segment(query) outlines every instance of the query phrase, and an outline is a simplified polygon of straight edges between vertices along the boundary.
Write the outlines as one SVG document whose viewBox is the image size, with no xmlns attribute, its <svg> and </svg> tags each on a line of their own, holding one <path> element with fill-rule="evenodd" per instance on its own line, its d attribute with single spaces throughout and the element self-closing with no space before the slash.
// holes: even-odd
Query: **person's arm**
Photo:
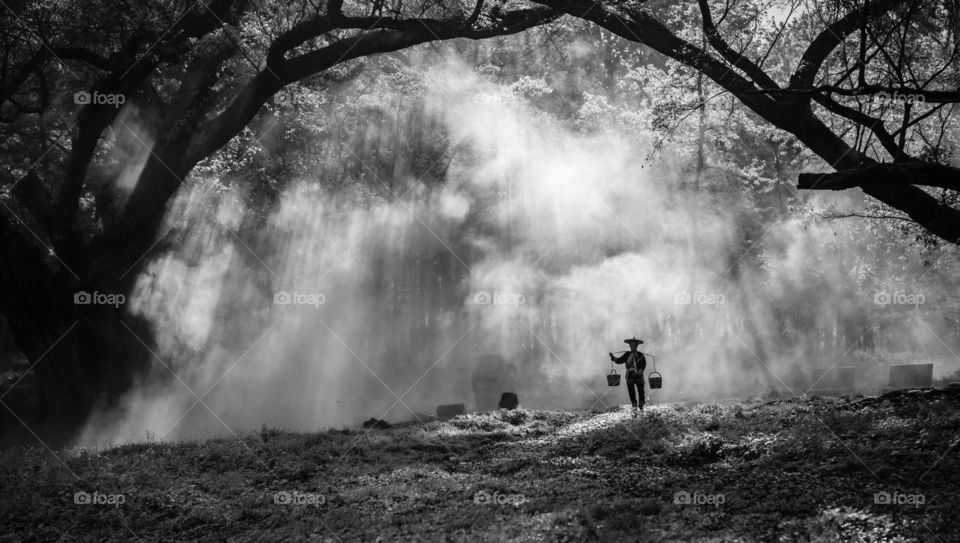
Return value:
<svg viewBox="0 0 960 543">
<path fill-rule="evenodd" d="M 641 372 L 645 370 L 646 366 L 646 360 L 645 356 L 641 353 L 639 355 L 638 367 Z"/>
<path fill-rule="evenodd" d="M 627 352 L 617 357 L 616 357 L 611 353 L 609 353 L 612 361 L 617 364 L 624 364 L 626 361 L 629 354 L 629 352 Z"/>
</svg>

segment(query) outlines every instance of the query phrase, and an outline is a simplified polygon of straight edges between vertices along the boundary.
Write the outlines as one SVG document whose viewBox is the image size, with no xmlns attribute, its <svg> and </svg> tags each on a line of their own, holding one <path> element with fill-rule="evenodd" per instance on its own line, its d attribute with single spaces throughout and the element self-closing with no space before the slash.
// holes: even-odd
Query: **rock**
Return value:
<svg viewBox="0 0 960 543">
<path fill-rule="evenodd" d="M 391 424 L 381 419 L 371 418 L 363 423 L 363 428 L 367 429 L 371 428 L 376 429 L 385 429 L 390 428 Z"/>
<path fill-rule="evenodd" d="M 501 409 L 506 409 L 511 410 L 515 409 L 519 406 L 519 402 L 518 395 L 512 392 L 504 392 L 501 396 L 498 406 Z"/>
<path fill-rule="evenodd" d="M 437 417 L 441 420 L 448 420 L 456 416 L 466 414 L 465 404 L 461 403 L 456 404 L 438 405 L 437 412 Z"/>
</svg>

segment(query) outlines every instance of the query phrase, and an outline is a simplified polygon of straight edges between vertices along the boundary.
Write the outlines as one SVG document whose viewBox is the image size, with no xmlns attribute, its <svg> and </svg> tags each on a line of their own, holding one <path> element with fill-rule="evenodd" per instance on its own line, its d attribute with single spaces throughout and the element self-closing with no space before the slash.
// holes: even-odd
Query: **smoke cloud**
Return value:
<svg viewBox="0 0 960 543">
<path fill-rule="evenodd" d="M 664 376 L 665 389 L 648 393 L 657 401 L 727 397 L 791 388 L 797 366 L 831 365 L 834 359 L 811 361 L 809 353 L 823 341 L 840 314 L 869 307 L 874 301 L 851 297 L 859 280 L 844 254 L 870 235 L 795 217 L 776 222 L 760 240 L 741 239 L 743 212 L 738 203 L 683 189 L 676 156 L 668 150 L 649 160 L 653 135 L 619 130 L 578 130 L 529 106 L 515 88 L 496 84 L 453 60 L 429 72 L 424 114 L 442 125 L 451 143 L 445 183 L 431 186 L 418 179 L 374 179 L 369 188 L 327 191 L 321 177 L 291 182 L 265 220 L 254 220 L 243 187 L 204 182 L 183 190 L 168 212 L 170 250 L 150 263 L 131 296 L 130 311 L 155 324 L 158 359 L 150 380 L 127 397 L 122 412 L 101 414 L 91 420 L 81 442 L 95 444 L 143 439 L 147 433 L 168 440 L 243 432 L 264 425 L 305 431 L 354 423 L 372 416 L 397 421 L 433 413 L 437 404 L 461 402 L 474 406 L 469 380 L 479 355 L 500 353 L 515 367 L 521 403 L 527 407 L 606 407 L 626 402 L 624 391 L 606 388 L 607 352 L 625 350 L 624 338 L 638 336 Z M 812 319 L 783 331 L 776 313 L 787 306 Z"/>
</svg>

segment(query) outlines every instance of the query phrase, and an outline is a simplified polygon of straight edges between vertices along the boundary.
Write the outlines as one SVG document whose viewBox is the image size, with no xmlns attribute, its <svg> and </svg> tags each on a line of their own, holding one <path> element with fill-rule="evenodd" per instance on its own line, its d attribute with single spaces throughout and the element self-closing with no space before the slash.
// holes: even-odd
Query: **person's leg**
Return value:
<svg viewBox="0 0 960 543">
<path fill-rule="evenodd" d="M 626 380 L 626 384 L 632 407 L 637 407 L 638 402 L 635 390 L 636 383 L 633 377 L 628 374 Z"/>
<path fill-rule="evenodd" d="M 642 377 L 637 383 L 638 406 L 642 409 L 645 403 L 645 389 L 643 379 L 642 381 Z"/>
</svg>

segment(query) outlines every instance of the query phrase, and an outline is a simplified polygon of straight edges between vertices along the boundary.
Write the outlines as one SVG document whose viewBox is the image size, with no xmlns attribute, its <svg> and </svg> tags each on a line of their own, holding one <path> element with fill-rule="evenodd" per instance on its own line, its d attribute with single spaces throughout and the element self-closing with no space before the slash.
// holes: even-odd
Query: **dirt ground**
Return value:
<svg viewBox="0 0 960 543">
<path fill-rule="evenodd" d="M 236 439 L 214 439 L 202 442 L 133 444 L 102 451 L 20 448 L 3 451 L 0 541 L 198 540 L 267 541 L 314 539 L 321 541 L 639 541 L 960 541 L 958 486 L 960 471 L 960 390 L 905 391 L 880 397 L 811 398 L 719 404 L 654 405 L 637 416 L 623 408 L 606 411 L 503 411 L 369 430 L 354 428 L 318 433 L 291 433 L 269 428 Z"/>
</svg>

